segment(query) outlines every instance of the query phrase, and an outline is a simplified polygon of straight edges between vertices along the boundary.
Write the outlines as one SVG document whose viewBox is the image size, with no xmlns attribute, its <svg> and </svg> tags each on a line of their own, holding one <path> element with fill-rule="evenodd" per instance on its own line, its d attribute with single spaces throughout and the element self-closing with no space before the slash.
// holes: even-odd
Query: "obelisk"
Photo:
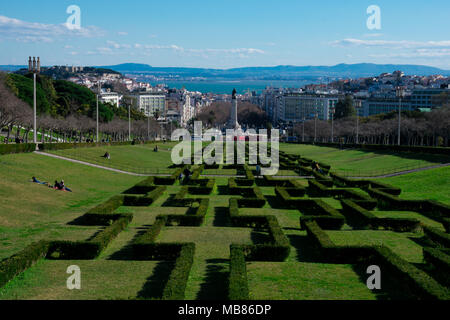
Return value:
<svg viewBox="0 0 450 320">
<path fill-rule="evenodd" d="M 237 129 L 241 129 L 241 127 L 238 122 L 238 115 L 237 106 L 238 104 L 236 94 L 237 93 L 235 89 L 233 89 L 232 96 L 232 103 L 231 114 L 229 122 L 229 128 L 237 130 Z"/>
</svg>

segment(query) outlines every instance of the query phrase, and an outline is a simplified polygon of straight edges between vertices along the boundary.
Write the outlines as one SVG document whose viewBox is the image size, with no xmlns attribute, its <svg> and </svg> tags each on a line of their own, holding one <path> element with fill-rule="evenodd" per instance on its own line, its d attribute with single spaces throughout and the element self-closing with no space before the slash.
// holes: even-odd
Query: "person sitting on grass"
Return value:
<svg viewBox="0 0 450 320">
<path fill-rule="evenodd" d="M 158 146 L 156 145 L 154 149 L 154 152 L 158 152 Z"/>
<path fill-rule="evenodd" d="M 104 158 L 108 160 L 112 159 L 111 158 L 109 152 L 106 152 L 103 157 Z"/>
<path fill-rule="evenodd" d="M 50 187 L 56 190 L 62 190 L 60 184 L 56 179 L 53 186 L 48 185 L 50 186 L 48 187 Z"/>
<path fill-rule="evenodd" d="M 71 192 L 73 191 L 71 190 L 65 186 L 64 180 L 61 180 L 60 184 L 59 184 L 61 188 L 62 191 L 66 191 Z"/>
<path fill-rule="evenodd" d="M 319 163 L 315 162 L 314 166 L 315 168 L 313 169 L 319 172 L 319 173 L 324 174 L 324 173 L 320 166 L 319 167 Z"/>
</svg>

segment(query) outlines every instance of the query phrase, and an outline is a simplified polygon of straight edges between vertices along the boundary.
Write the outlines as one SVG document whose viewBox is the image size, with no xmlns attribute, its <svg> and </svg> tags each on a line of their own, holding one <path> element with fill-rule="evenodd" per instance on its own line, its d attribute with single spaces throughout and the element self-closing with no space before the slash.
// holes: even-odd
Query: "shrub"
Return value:
<svg viewBox="0 0 450 320">
<path fill-rule="evenodd" d="M 230 245 L 230 262 L 229 285 L 228 296 L 229 300 L 249 300 L 249 294 L 247 277 L 246 264 L 244 250 L 241 245 Z"/>
<path fill-rule="evenodd" d="M 265 205 L 266 201 L 259 187 L 256 186 L 252 188 L 241 188 L 241 194 L 245 197 L 241 199 L 238 199 L 238 203 L 239 207 L 256 208 L 261 208 Z"/>
<path fill-rule="evenodd" d="M 111 214 L 117 209 L 124 204 L 124 195 L 116 195 L 111 198 L 103 203 L 92 209 L 88 211 L 88 214 Z"/>
<path fill-rule="evenodd" d="M 399 284 L 409 292 L 413 293 L 416 296 L 421 299 L 431 299 L 450 300 L 450 295 L 448 289 L 442 286 L 427 274 L 421 270 L 404 260 L 395 254 L 387 247 L 374 247 L 378 255 L 377 260 L 379 260 L 380 266 L 384 272 L 389 272 L 394 277 L 399 280 Z"/>
<path fill-rule="evenodd" d="M 449 286 L 450 282 L 450 256 L 442 251 L 435 248 L 426 247 L 422 249 L 425 262 L 432 266 L 433 271 L 437 276 L 445 285 Z"/>
<path fill-rule="evenodd" d="M 388 230 L 393 230 L 399 232 L 408 232 L 416 230 L 420 227 L 420 221 L 416 219 L 402 218 L 379 218 L 374 215 L 367 210 L 358 205 L 350 200 L 342 200 L 343 211 L 348 218 L 348 222 L 354 227 L 365 227 L 377 230 L 380 226 Z"/>
<path fill-rule="evenodd" d="M 126 228 L 133 218 L 132 214 L 122 214 L 113 224 L 97 234 L 94 238 L 90 240 L 90 242 L 99 244 L 99 253 L 104 250 L 113 239 L 116 238 L 119 233 Z"/>
<path fill-rule="evenodd" d="M 164 300 L 184 300 L 185 296 L 185 291 L 187 283 L 194 259 L 195 251 L 195 244 L 193 243 L 182 244 L 179 255 L 175 262 L 175 266 L 171 273 L 170 272 L 169 278 L 163 291 L 162 298 Z"/>
<path fill-rule="evenodd" d="M 122 193 L 125 194 L 146 194 L 154 190 L 157 187 L 154 185 L 154 181 L 155 177 L 150 177 L 145 180 L 139 183 L 127 190 Z"/>
<path fill-rule="evenodd" d="M 154 243 L 156 240 L 162 229 L 167 223 L 167 217 L 165 216 L 157 216 L 154 223 L 150 229 L 146 232 L 137 238 L 135 240 L 133 244 L 143 244 Z"/>
<path fill-rule="evenodd" d="M 36 149 L 36 144 L 32 143 L 28 143 L 26 144 L 1 144 L 0 147 L 0 155 L 12 154 L 19 153 L 27 153 L 34 152 Z"/>
<path fill-rule="evenodd" d="M 23 250 L 17 254 L 10 257 L 0 262 L 0 287 L 3 287 L 5 285 L 15 277 L 30 267 L 36 262 L 46 256 L 49 247 L 49 243 L 45 241 L 39 241 L 41 242 L 34 243 L 30 245 Z"/>
<path fill-rule="evenodd" d="M 48 252 L 45 258 L 52 260 L 88 260 L 95 259 L 101 252 L 101 248 L 99 243 L 87 241 L 79 241 L 75 242 L 71 241 L 51 241 Z"/>
<path fill-rule="evenodd" d="M 432 241 L 449 249 L 450 245 L 450 234 L 446 233 L 443 232 L 435 228 L 427 226 L 424 226 L 423 229 L 426 236 Z"/>
</svg>

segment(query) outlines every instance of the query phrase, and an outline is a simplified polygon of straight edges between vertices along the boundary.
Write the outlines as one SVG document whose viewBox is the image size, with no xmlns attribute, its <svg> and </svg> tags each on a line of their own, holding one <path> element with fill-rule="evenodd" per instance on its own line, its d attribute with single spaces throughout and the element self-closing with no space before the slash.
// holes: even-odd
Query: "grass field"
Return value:
<svg viewBox="0 0 450 320">
<path fill-rule="evenodd" d="M 103 202 L 112 196 L 139 182 L 142 178 L 120 174 L 33 154 L 0 155 L 0 260 L 22 249 L 33 242 L 42 239 L 56 239 L 67 238 L 71 240 L 83 240 L 88 238 L 98 229 L 90 227 L 68 226 L 68 222 L 83 214 L 89 209 Z M 33 175 L 42 181 L 48 181 L 52 183 L 56 180 L 64 179 L 67 186 L 72 189 L 74 193 L 56 191 L 45 186 L 36 184 L 30 182 Z"/>
<path fill-rule="evenodd" d="M 401 198 L 408 199 L 428 199 L 440 201 L 447 204 L 450 204 L 450 167 L 446 167 L 414 173 L 395 177 L 380 179 L 381 182 L 391 184 L 402 189 Z"/>
<path fill-rule="evenodd" d="M 87 240 L 102 228 L 69 225 L 68 223 L 81 216 L 89 209 L 120 193 L 144 179 L 35 154 L 0 155 L 0 260 L 20 251 L 32 242 L 42 239 L 53 240 Z M 114 213 L 133 213 L 133 221 L 108 246 L 97 259 L 84 261 L 64 261 L 42 260 L 0 289 L 0 299 L 69 299 L 159 299 L 163 286 L 173 268 L 173 263 L 165 261 L 135 261 L 131 259 L 130 245 L 137 236 L 151 227 L 158 215 L 165 214 L 185 215 L 189 208 L 167 206 L 167 200 L 182 189 L 177 181 L 174 186 L 168 186 L 166 192 L 148 207 L 121 206 Z M 247 274 L 251 300 L 361 300 L 388 299 L 394 297 L 372 291 L 366 287 L 361 265 L 323 263 L 317 260 L 317 251 L 304 230 L 300 229 L 299 219 L 302 215 L 302 208 L 283 209 L 275 208 L 270 200 L 261 208 L 240 208 L 240 215 L 274 215 L 292 247 L 286 262 L 247 262 Z M 261 244 L 270 241 L 269 233 L 264 229 L 232 227 L 228 211 L 229 201 L 228 178 L 218 176 L 214 190 L 210 195 L 187 195 L 188 198 L 209 198 L 209 206 L 203 225 L 198 227 L 165 226 L 155 242 L 159 243 L 195 243 L 196 248 L 193 265 L 187 282 L 185 298 L 189 300 L 225 300 L 229 296 L 227 291 L 230 266 L 230 244 Z M 353 230 L 348 224 L 338 231 L 325 231 L 336 245 L 384 245 L 413 265 L 424 266 L 421 241 L 424 233 L 402 233 L 378 230 Z M 59 151 L 55 153 L 75 158 L 79 156 L 88 159 L 100 158 L 106 151 L 110 152 L 112 165 L 119 167 L 128 165 L 157 170 L 169 170 L 171 143 L 160 147 L 160 153 L 153 152 L 153 146 L 130 146 L 91 148 Z M 449 167 L 379 180 L 402 188 L 402 197 L 408 199 L 434 199 L 449 203 Z M 336 159 L 344 166 L 350 166 L 352 161 L 360 165 L 374 161 L 393 163 L 407 159 L 392 155 L 374 160 L 373 155 L 351 153 Z M 416 212 L 372 210 L 377 217 L 402 217 L 417 218 L 424 224 L 444 230 L 441 224 Z M 82 271 L 82 290 L 71 291 L 66 289 L 67 269 L 71 265 L 79 265 Z M 33 175 L 44 181 L 64 180 L 74 193 L 62 192 L 29 182 Z M 311 149 L 312 154 L 306 153 L 306 146 L 297 146 L 299 154 L 322 161 L 320 155 L 330 160 L 329 149 Z M 273 188 L 261 186 L 261 191 L 267 200 L 277 197 Z M 342 209 L 341 201 L 331 198 L 320 198 L 338 211 Z M 307 186 L 307 180 L 299 180 L 302 185 Z"/>
<path fill-rule="evenodd" d="M 360 150 L 347 149 L 343 150 L 335 148 L 314 146 L 310 145 L 280 144 L 280 150 L 289 153 L 295 154 L 331 165 L 333 171 L 341 174 L 359 177 L 382 175 L 402 171 L 444 163 L 450 163 L 450 156 L 426 154 L 384 152 L 371 152 Z"/>
</svg>

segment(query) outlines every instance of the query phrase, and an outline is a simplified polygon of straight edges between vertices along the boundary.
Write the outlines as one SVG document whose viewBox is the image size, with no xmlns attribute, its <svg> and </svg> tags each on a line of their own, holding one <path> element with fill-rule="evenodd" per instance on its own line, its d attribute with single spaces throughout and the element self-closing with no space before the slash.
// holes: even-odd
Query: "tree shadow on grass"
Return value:
<svg viewBox="0 0 450 320">
<path fill-rule="evenodd" d="M 160 261 L 154 269 L 152 275 L 148 278 L 147 278 L 145 283 L 141 290 L 138 292 L 137 297 L 139 299 L 161 299 L 163 292 L 165 286 L 172 271 L 174 267 L 175 261 Z"/>
<path fill-rule="evenodd" d="M 213 226 L 218 227 L 230 227 L 232 226 L 229 214 L 229 209 L 226 207 L 215 207 L 214 210 L 214 215 Z"/>
<path fill-rule="evenodd" d="M 135 260 L 132 248 L 132 244 L 134 243 L 136 239 L 148 231 L 148 229 L 152 226 L 148 225 L 143 226 L 136 229 L 139 230 L 135 235 L 131 241 L 130 241 L 123 247 L 119 250 L 110 255 L 107 259 L 108 260 L 117 260 L 126 261 Z"/>
<path fill-rule="evenodd" d="M 227 300 L 228 296 L 229 270 L 229 259 L 209 259 L 205 261 L 207 264 L 206 271 L 206 275 L 204 280 L 197 295 L 197 300 Z"/>
</svg>

